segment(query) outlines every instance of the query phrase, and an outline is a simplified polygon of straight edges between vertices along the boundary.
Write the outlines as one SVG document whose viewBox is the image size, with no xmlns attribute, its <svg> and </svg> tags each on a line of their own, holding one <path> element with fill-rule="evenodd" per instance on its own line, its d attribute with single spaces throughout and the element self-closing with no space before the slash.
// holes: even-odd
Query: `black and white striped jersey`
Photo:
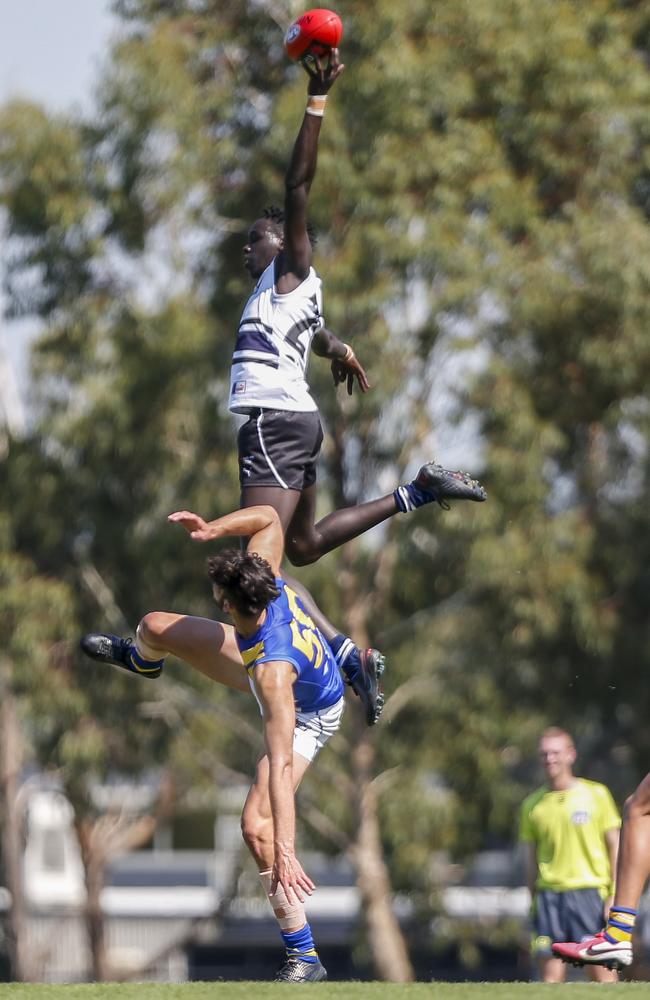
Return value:
<svg viewBox="0 0 650 1000">
<path fill-rule="evenodd" d="M 237 413 L 246 413 L 257 407 L 307 412 L 317 410 L 306 380 L 306 373 L 312 337 L 323 326 L 321 281 L 312 267 L 304 281 L 292 292 L 280 294 L 275 289 L 275 258 L 262 274 L 243 311 L 232 361 L 229 409 Z"/>
</svg>

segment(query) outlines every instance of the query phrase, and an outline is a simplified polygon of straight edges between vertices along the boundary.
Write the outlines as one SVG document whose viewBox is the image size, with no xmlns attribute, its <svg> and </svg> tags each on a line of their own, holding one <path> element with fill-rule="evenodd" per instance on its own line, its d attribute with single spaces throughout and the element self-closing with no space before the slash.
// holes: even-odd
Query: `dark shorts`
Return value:
<svg viewBox="0 0 650 1000">
<path fill-rule="evenodd" d="M 301 491 L 316 482 L 316 465 L 323 438 L 323 433 L 318 413 L 263 409 L 254 410 L 238 432 L 240 486 L 274 486 Z"/>
<path fill-rule="evenodd" d="M 551 954 L 551 943 L 556 942 L 579 942 L 599 932 L 605 924 L 602 898 L 597 889 L 582 889 L 561 892 L 543 891 L 536 893 L 533 917 L 534 934 L 532 948 L 534 953 L 542 956 Z"/>
</svg>

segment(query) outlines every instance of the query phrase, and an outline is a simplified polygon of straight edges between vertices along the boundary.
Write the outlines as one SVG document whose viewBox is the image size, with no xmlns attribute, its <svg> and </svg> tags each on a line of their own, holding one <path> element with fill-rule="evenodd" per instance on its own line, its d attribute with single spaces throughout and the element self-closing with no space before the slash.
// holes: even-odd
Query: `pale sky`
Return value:
<svg viewBox="0 0 650 1000">
<path fill-rule="evenodd" d="M 53 111 L 89 112 L 93 104 L 93 89 L 108 53 L 109 43 L 119 23 L 110 12 L 111 0 L 0 0 L 0 105 L 17 96 L 42 103 Z M 15 419 L 20 421 L 21 399 L 26 395 L 28 348 L 37 330 L 33 322 L 8 323 L 1 318 L 2 294 L 0 289 L 0 384 L 5 405 L 0 405 L 0 423 L 9 404 Z M 0 280 L 3 260 L 0 255 Z"/>
<path fill-rule="evenodd" d="M 41 101 L 56 111 L 73 107 L 88 110 L 92 102 L 92 88 L 118 20 L 110 13 L 110 0 L 0 0 L 0 103 L 18 95 Z"/>
</svg>

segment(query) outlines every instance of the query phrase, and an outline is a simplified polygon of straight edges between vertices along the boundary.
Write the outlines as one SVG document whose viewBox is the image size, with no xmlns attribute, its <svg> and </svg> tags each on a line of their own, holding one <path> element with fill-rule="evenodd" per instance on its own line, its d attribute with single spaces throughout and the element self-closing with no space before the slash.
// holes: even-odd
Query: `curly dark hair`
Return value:
<svg viewBox="0 0 650 1000">
<path fill-rule="evenodd" d="M 230 549 L 209 558 L 207 562 L 209 579 L 221 589 L 228 600 L 239 613 L 246 616 L 257 615 L 279 596 L 280 592 L 276 584 L 274 574 L 269 563 L 256 553 L 248 553 L 240 550 Z"/>
<path fill-rule="evenodd" d="M 281 230 L 284 228 L 285 216 L 284 210 L 275 205 L 270 205 L 265 208 L 262 213 L 262 217 L 272 222 Z M 317 231 L 311 223 L 307 223 L 307 231 L 311 246 L 314 248 L 318 242 L 318 238 Z"/>
</svg>

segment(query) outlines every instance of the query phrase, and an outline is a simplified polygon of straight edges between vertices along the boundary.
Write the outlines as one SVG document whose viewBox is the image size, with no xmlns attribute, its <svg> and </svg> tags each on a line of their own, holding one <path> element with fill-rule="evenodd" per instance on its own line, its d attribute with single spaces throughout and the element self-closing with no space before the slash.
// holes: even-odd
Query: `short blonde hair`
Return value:
<svg viewBox="0 0 650 1000">
<path fill-rule="evenodd" d="M 557 726 L 550 726 L 543 730 L 540 736 L 540 740 L 548 737 L 552 738 L 565 737 L 570 746 L 574 747 L 574 743 L 573 738 L 567 730 Z"/>
</svg>

